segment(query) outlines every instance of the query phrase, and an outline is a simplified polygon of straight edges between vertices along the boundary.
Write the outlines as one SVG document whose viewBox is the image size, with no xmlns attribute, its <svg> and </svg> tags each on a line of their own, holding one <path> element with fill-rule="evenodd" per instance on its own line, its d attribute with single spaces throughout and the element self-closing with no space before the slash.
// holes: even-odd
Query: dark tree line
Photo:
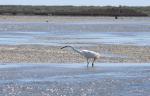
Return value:
<svg viewBox="0 0 150 96">
<path fill-rule="evenodd" d="M 103 7 L 97 6 L 27 6 L 11 5 L 0 5 L 0 15 L 44 15 L 61 16 L 148 16 L 149 14 L 144 11 L 145 10 L 140 7 L 128 7 L 122 6 L 118 7 L 108 6 Z"/>
</svg>

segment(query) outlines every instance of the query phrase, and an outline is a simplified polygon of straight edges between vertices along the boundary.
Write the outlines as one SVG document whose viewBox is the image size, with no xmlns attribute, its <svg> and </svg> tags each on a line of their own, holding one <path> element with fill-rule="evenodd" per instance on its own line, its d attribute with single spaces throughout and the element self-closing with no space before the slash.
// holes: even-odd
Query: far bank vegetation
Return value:
<svg viewBox="0 0 150 96">
<path fill-rule="evenodd" d="M 0 5 L 0 15 L 40 15 L 57 16 L 150 16 L 150 7 L 133 7 L 121 6 L 117 7 L 111 6 L 106 6 L 102 7 L 98 6 L 29 6 L 13 5 Z"/>
</svg>

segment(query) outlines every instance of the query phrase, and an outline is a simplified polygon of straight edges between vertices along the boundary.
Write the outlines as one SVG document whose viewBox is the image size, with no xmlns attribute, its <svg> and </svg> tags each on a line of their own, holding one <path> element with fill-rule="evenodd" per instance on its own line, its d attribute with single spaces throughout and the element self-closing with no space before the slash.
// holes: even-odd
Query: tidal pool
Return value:
<svg viewBox="0 0 150 96">
<path fill-rule="evenodd" d="M 76 45 L 83 46 L 90 45 L 107 44 L 115 44 L 130 45 L 147 46 L 149 46 L 150 44 L 150 32 L 0 32 L 0 44 L 12 45 L 23 44 L 33 44 L 50 45 L 54 46 L 67 45 Z"/>
</svg>

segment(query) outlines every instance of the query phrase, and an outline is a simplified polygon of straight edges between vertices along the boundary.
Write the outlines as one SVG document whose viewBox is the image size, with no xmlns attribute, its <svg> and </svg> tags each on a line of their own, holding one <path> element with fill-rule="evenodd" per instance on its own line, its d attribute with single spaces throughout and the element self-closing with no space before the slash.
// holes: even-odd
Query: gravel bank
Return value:
<svg viewBox="0 0 150 96">
<path fill-rule="evenodd" d="M 86 62 L 85 58 L 76 53 L 71 50 L 67 49 L 61 50 L 59 46 L 55 47 L 55 46 L 34 45 L 0 45 L 0 63 L 77 63 Z M 101 58 L 97 60 L 97 62 L 101 62 L 120 63 L 149 63 L 150 61 L 150 47 L 146 46 L 140 46 L 122 45 L 100 45 L 98 46 L 94 46 L 78 47 L 76 48 L 83 49 L 87 49 L 95 51 L 100 53 L 101 54 L 102 54 Z"/>
</svg>

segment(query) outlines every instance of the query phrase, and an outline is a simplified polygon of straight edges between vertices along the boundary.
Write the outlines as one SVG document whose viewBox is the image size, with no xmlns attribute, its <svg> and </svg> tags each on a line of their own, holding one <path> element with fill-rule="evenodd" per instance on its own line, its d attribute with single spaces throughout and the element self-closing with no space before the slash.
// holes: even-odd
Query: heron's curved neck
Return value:
<svg viewBox="0 0 150 96">
<path fill-rule="evenodd" d="M 67 46 L 71 48 L 76 52 L 80 54 L 81 54 L 81 52 L 73 47 L 71 46 Z"/>
</svg>

